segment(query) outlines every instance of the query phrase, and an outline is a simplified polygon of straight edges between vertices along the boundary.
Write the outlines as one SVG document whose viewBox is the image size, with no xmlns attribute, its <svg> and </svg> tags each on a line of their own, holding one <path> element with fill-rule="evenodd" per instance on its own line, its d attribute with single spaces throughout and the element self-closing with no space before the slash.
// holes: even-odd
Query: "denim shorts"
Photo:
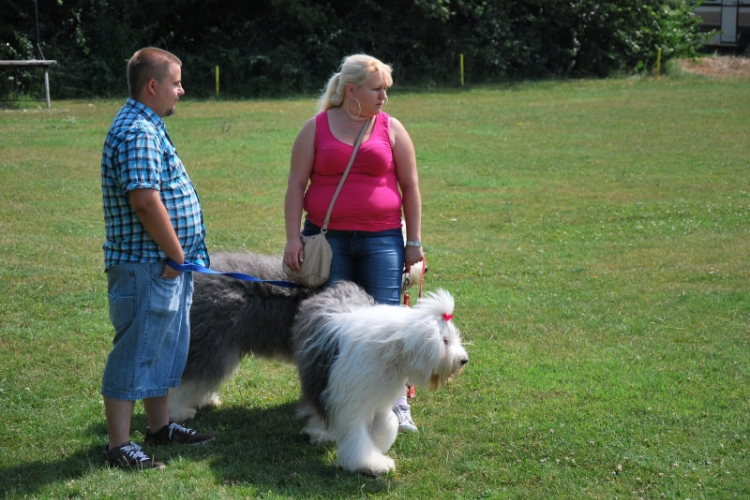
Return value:
<svg viewBox="0 0 750 500">
<path fill-rule="evenodd" d="M 327 287 L 340 280 L 352 281 L 363 287 L 378 303 L 396 305 L 400 304 L 400 297 L 404 266 L 404 243 L 402 229 L 397 229 L 375 232 L 360 231 L 328 230 L 326 238 L 330 245 L 333 253 L 330 276 L 323 288 Z M 321 228 L 306 220 L 301 234 L 308 236 L 319 233 Z"/>
<path fill-rule="evenodd" d="M 130 401 L 166 395 L 168 388 L 178 386 L 187 360 L 190 339 L 189 322 L 189 312 L 192 300 L 193 284 L 192 273 L 184 272 L 176 279 L 161 278 L 165 263 L 150 263 L 120 264 L 107 270 L 110 319 L 115 330 L 113 348 L 108 357 L 103 376 L 101 394 L 106 397 L 119 400 Z"/>
</svg>

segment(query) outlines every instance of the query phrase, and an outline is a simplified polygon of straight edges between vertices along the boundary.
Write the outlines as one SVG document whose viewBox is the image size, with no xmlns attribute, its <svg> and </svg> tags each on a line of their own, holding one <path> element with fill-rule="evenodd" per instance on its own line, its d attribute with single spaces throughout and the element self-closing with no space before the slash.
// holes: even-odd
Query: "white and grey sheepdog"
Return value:
<svg viewBox="0 0 750 500">
<path fill-rule="evenodd" d="M 453 320 L 454 298 L 444 290 L 426 294 L 414 307 L 379 305 L 360 287 L 350 282 L 341 282 L 323 291 L 300 288 L 284 288 L 264 283 L 240 281 L 229 277 L 196 273 L 191 315 L 191 342 L 187 364 L 179 387 L 169 391 L 170 417 L 177 421 L 193 418 L 199 407 L 220 404 L 217 391 L 221 383 L 235 372 L 244 356 L 252 355 L 295 362 L 299 372 L 302 392 L 297 415 L 307 420 L 305 430 L 313 443 L 336 442 L 339 463 L 346 471 L 379 474 L 395 469 L 394 459 L 384 456 L 397 437 L 398 421 L 392 409 L 407 382 L 435 390 L 463 370 L 468 358 Z M 250 274 L 262 279 L 284 279 L 280 258 L 246 253 L 218 253 L 212 257 L 212 269 Z"/>
</svg>

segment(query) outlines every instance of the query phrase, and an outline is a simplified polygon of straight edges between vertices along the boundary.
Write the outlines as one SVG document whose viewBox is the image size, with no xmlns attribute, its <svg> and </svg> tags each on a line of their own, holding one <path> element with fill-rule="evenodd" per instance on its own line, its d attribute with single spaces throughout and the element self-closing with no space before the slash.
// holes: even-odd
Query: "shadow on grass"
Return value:
<svg viewBox="0 0 750 500">
<path fill-rule="evenodd" d="M 48 460 L 32 462 L 26 462 L 17 466 L 0 469 L 0 496 L 7 498 L 15 498 L 29 495 L 33 496 L 37 490 L 52 483 L 68 481 L 82 477 L 93 468 L 101 467 L 101 461 L 102 445 L 81 450 L 72 455 L 52 458 Z"/>
<path fill-rule="evenodd" d="M 328 497 L 356 493 L 365 482 L 370 483 L 366 488 L 368 492 L 382 491 L 388 486 L 384 480 L 348 473 L 335 466 L 336 451 L 334 446 L 313 446 L 302 432 L 303 422 L 295 417 L 296 406 L 296 402 L 262 410 L 234 407 L 199 413 L 196 427 L 207 427 L 218 436 L 213 450 L 201 451 L 212 465 L 217 481 L 225 484 L 252 485 L 262 492 L 271 491 L 297 497 L 321 496 Z"/>
<path fill-rule="evenodd" d="M 301 430 L 304 423 L 295 417 L 296 402 L 268 408 L 225 407 L 198 412 L 197 419 L 186 424 L 202 432 L 216 433 L 216 440 L 201 446 L 172 446 L 153 448 L 144 446 L 144 451 L 167 463 L 165 474 L 169 474 L 169 463 L 178 460 L 207 462 L 218 484 L 255 488 L 259 492 L 272 492 L 299 498 L 348 496 L 364 489 L 369 493 L 385 492 L 389 487 L 389 479 L 367 477 L 348 473 L 335 466 L 335 446 L 312 446 Z M 20 465 L 0 470 L 0 493 L 13 496 L 33 495 L 41 488 L 54 483 L 81 479 L 90 473 L 102 469 L 101 456 L 106 434 L 105 422 L 97 422 L 88 427 L 89 435 L 101 443 L 68 455 Z M 133 440 L 139 443 L 143 441 L 142 429 L 146 427 L 145 416 L 137 413 L 133 419 Z"/>
</svg>

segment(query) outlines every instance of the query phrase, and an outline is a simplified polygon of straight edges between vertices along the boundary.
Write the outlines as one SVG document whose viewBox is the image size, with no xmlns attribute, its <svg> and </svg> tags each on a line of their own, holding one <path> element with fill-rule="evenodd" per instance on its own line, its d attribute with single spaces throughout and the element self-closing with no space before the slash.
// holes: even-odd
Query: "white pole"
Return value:
<svg viewBox="0 0 750 500">
<path fill-rule="evenodd" d="M 47 109 L 51 107 L 50 93 L 49 82 L 48 69 L 45 65 L 44 73 L 44 77 L 45 93 Z"/>
</svg>

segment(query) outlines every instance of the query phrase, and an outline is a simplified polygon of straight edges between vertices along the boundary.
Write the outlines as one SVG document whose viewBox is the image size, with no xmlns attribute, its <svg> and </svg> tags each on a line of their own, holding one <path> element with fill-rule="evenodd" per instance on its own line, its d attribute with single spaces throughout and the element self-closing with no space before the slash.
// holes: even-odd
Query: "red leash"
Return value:
<svg viewBox="0 0 750 500">
<path fill-rule="evenodd" d="M 403 287 L 404 301 L 404 306 L 410 306 L 410 294 L 408 290 L 411 284 L 410 281 L 410 272 L 405 272 Z M 427 268 L 426 260 L 423 257 L 421 274 L 419 286 L 419 293 L 418 298 L 422 297 L 425 272 Z M 414 385 L 408 384 L 407 387 L 407 398 L 415 398 L 415 389 Z"/>
<path fill-rule="evenodd" d="M 410 294 L 408 289 L 411 285 L 410 278 L 410 273 L 405 271 L 404 274 L 405 276 L 403 286 L 404 301 L 404 305 L 410 306 Z M 422 297 L 423 290 L 423 286 L 425 274 L 427 267 L 426 260 L 427 259 L 423 258 L 422 263 L 422 267 L 420 280 L 419 287 L 419 293 L 418 298 Z"/>
</svg>

